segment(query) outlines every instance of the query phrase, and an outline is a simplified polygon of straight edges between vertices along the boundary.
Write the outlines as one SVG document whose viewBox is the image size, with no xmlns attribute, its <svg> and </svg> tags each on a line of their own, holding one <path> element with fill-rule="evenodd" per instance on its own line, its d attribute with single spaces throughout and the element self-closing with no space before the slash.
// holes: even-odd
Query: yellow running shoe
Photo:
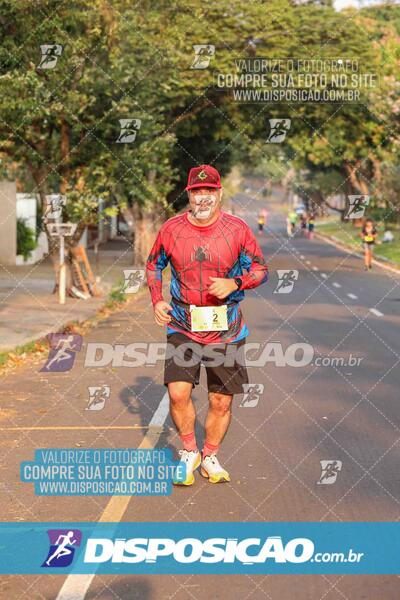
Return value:
<svg viewBox="0 0 400 600">
<path fill-rule="evenodd" d="M 229 474 L 226 470 L 222 468 L 215 454 L 205 456 L 201 463 L 201 475 L 208 478 L 211 483 L 229 482 L 230 478 Z"/>
<path fill-rule="evenodd" d="M 188 486 L 193 484 L 195 480 L 194 475 L 194 471 L 200 466 L 201 462 L 201 453 L 197 450 L 195 451 L 179 450 L 180 457 L 180 464 L 184 465 L 186 469 L 186 479 L 183 481 L 173 480 L 173 485 L 184 485 Z"/>
</svg>

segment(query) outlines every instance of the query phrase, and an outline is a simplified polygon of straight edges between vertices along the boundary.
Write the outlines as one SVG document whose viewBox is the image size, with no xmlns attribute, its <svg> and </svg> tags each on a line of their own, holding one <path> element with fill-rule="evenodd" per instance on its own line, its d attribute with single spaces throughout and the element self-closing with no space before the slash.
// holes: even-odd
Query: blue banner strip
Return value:
<svg viewBox="0 0 400 600">
<path fill-rule="evenodd" d="M 143 522 L 99 523 L 77 522 L 28 522 L 24 523 L 2 522 L 0 526 L 0 573 L 5 574 L 83 574 L 87 573 L 110 574 L 302 574 L 400 574 L 400 522 L 291 522 L 250 522 L 246 523 L 226 522 Z"/>
</svg>

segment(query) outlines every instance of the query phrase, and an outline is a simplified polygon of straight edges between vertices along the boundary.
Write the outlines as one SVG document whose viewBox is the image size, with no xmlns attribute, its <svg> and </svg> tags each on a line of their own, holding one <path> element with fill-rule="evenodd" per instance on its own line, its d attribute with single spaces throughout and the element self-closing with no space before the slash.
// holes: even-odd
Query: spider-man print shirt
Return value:
<svg viewBox="0 0 400 600">
<path fill-rule="evenodd" d="M 250 334 L 243 319 L 239 303 L 244 297 L 244 290 L 254 288 L 267 281 L 267 267 L 262 252 L 252 231 L 244 220 L 221 210 L 217 220 L 208 226 L 196 226 L 189 221 L 187 212 L 171 218 L 162 225 L 147 260 L 146 275 L 153 305 L 164 299 L 162 293 L 162 272 L 169 263 L 171 268 L 171 280 L 170 289 L 173 311 L 169 313 L 173 320 L 167 325 L 167 333 L 181 332 L 197 342 L 206 343 L 236 342 Z M 189 304 L 200 306 L 215 306 L 227 304 L 228 324 L 229 330 L 223 331 L 191 332 Z M 242 277 L 242 287 L 221 300 L 209 293 L 208 289 L 212 282 L 211 277 L 232 278 L 238 276 Z M 173 302 L 174 298 L 188 306 L 179 305 Z"/>
</svg>

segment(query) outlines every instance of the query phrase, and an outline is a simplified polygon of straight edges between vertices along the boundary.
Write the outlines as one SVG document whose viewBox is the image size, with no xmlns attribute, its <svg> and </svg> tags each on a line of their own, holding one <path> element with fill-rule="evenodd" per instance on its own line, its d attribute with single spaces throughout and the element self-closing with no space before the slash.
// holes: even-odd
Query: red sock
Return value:
<svg viewBox="0 0 400 600">
<path fill-rule="evenodd" d="M 194 432 L 192 432 L 188 434 L 180 434 L 180 438 L 183 444 L 183 446 L 184 450 L 191 451 L 195 451 L 197 450 L 197 446 Z"/>
<path fill-rule="evenodd" d="M 216 445 L 212 444 L 206 440 L 204 444 L 204 445 L 202 453 L 203 458 L 212 454 L 216 454 L 219 448 L 219 445 Z"/>
</svg>

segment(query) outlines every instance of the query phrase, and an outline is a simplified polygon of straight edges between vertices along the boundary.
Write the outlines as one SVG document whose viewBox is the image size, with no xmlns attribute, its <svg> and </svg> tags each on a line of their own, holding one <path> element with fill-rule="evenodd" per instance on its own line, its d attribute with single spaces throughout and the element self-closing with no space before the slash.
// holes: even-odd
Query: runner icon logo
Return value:
<svg viewBox="0 0 400 600">
<path fill-rule="evenodd" d="M 321 475 L 319 480 L 316 484 L 332 484 L 336 482 L 337 476 L 341 470 L 342 466 L 342 461 L 338 460 L 320 460 L 321 470 Z"/>
<path fill-rule="evenodd" d="M 124 269 L 124 283 L 123 292 L 127 294 L 134 293 L 138 292 L 140 285 L 144 282 L 145 273 L 143 269 L 141 270 Z"/>
<path fill-rule="evenodd" d="M 201 44 L 203 45 L 193 45 L 194 53 L 195 51 L 195 56 L 191 65 L 190 69 L 205 69 L 209 66 L 211 58 L 215 55 L 215 45 L 207 45 Z"/>
<path fill-rule="evenodd" d="M 264 384 L 243 384 L 244 395 L 239 407 L 247 407 L 245 408 L 257 407 L 260 397 L 264 390 Z"/>
<path fill-rule="evenodd" d="M 274 291 L 274 293 L 290 293 L 293 289 L 295 281 L 297 281 L 299 274 L 298 270 L 277 270 L 278 278 L 278 282 L 277 286 Z"/>
<path fill-rule="evenodd" d="M 47 533 L 49 537 L 50 545 L 46 559 L 41 566 L 46 568 L 51 567 L 67 567 L 72 563 L 74 556 L 76 547 L 81 546 L 82 534 L 80 530 L 69 530 L 55 529 L 53 530 L 48 530 Z"/>
<path fill-rule="evenodd" d="M 349 205 L 348 211 L 345 217 L 347 219 L 356 219 L 364 217 L 365 210 L 369 203 L 370 196 L 366 195 L 348 195 L 348 199 Z"/>
<path fill-rule="evenodd" d="M 52 69 L 57 65 L 58 58 L 61 54 L 63 49 L 62 45 L 58 44 L 46 44 L 40 45 L 41 55 L 41 59 L 39 64 L 37 68 L 42 69 Z"/>
<path fill-rule="evenodd" d="M 104 408 L 106 400 L 110 397 L 110 386 L 106 385 L 100 386 L 88 386 L 89 396 L 89 400 L 87 406 L 85 410 L 94 410 L 96 411 L 101 410 Z"/>
<path fill-rule="evenodd" d="M 60 220 L 62 216 L 62 212 L 63 208 L 66 204 L 66 196 L 59 194 L 49 194 L 45 196 L 45 208 L 44 212 L 43 219 L 47 220 L 48 219 Z"/>
<path fill-rule="evenodd" d="M 54 333 L 47 336 L 50 347 L 48 358 L 46 363 L 40 371 L 43 372 L 64 372 L 70 370 L 74 364 L 76 353 L 81 350 L 82 344 L 82 336 L 71 334 L 60 334 Z"/>
<path fill-rule="evenodd" d="M 130 143 L 134 141 L 141 126 L 141 119 L 131 118 L 129 119 L 119 119 L 121 130 L 119 135 L 115 143 Z"/>
<path fill-rule="evenodd" d="M 269 119 L 270 128 L 270 132 L 268 137 L 266 141 L 268 143 L 280 143 L 284 141 L 287 133 L 289 131 L 291 124 L 291 119 Z"/>
</svg>

